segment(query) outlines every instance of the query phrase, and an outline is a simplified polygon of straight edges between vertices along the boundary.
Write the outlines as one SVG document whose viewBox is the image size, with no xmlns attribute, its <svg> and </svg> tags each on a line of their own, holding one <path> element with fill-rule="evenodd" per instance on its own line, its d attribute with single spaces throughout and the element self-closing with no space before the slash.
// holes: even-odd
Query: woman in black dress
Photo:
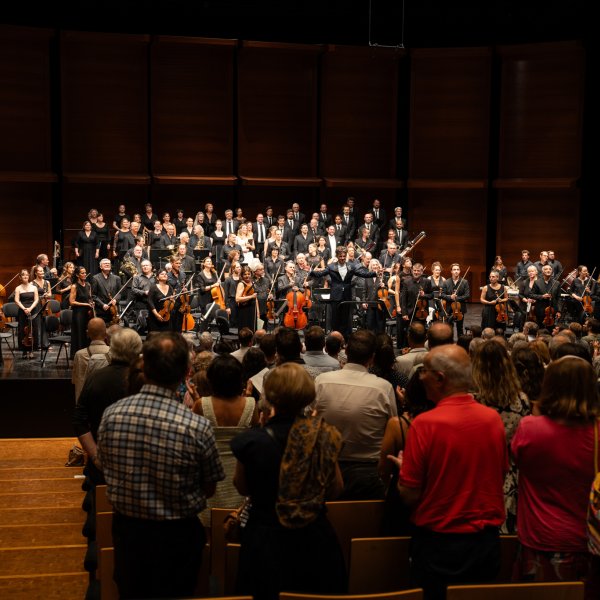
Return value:
<svg viewBox="0 0 600 600">
<path fill-rule="evenodd" d="M 330 249 L 327 244 L 327 239 L 323 236 L 319 236 L 317 243 L 317 255 L 323 260 L 326 265 L 331 257 Z"/>
<path fill-rule="evenodd" d="M 99 242 L 96 234 L 92 229 L 92 225 L 89 221 L 85 221 L 82 229 L 77 235 L 75 242 L 75 254 L 77 258 L 77 264 L 84 267 L 91 277 L 99 272 L 98 265 L 98 260 L 100 251 Z"/>
<path fill-rule="evenodd" d="M 168 283 L 168 274 L 165 269 L 161 269 L 156 276 L 156 283 L 151 286 L 148 297 L 149 314 L 148 323 L 148 331 L 170 331 L 172 327 L 171 311 L 166 311 L 163 315 L 159 314 L 165 309 L 165 302 L 170 303 L 171 309 L 173 309 L 175 303 L 173 298 L 168 298 L 173 295 L 173 289 Z"/>
<path fill-rule="evenodd" d="M 210 237 L 212 245 L 212 254 L 215 260 L 215 265 L 219 268 L 222 262 L 222 252 L 223 246 L 226 240 L 226 236 L 223 230 L 223 224 L 221 220 L 216 220 L 214 224 L 214 230 L 210 233 Z"/>
<path fill-rule="evenodd" d="M 109 227 L 105 221 L 102 213 L 98 213 L 96 224 L 93 224 L 92 228 L 96 235 L 99 246 L 99 257 L 100 259 L 109 257 L 110 245 L 110 238 L 111 236 Z"/>
<path fill-rule="evenodd" d="M 268 255 L 265 259 L 264 264 L 266 273 L 272 278 L 279 277 L 284 271 L 284 261 L 280 258 L 279 253 L 279 249 L 276 247 L 272 247 Z"/>
<path fill-rule="evenodd" d="M 69 261 L 64 263 L 61 276 L 55 287 L 55 294 L 60 294 L 61 298 L 60 302 L 61 304 L 61 309 L 70 309 L 70 293 L 73 282 L 73 278 L 76 266 L 73 262 Z"/>
<path fill-rule="evenodd" d="M 247 524 L 242 531 L 236 594 L 253 596 L 262 600 L 276 600 L 281 590 L 319 594 L 344 594 L 346 586 L 346 573 L 341 549 L 334 530 L 327 518 L 325 501 L 336 497 L 344 487 L 337 462 L 341 444 L 341 434 L 318 417 L 303 417 L 303 411 L 315 398 L 314 382 L 300 364 L 287 363 L 272 370 L 265 382 L 263 393 L 273 412 L 266 427 L 254 427 L 239 434 L 231 442 L 231 448 L 237 460 L 234 484 L 241 495 L 250 496 L 251 502 Z M 306 455 L 311 455 L 311 461 L 301 460 Z M 311 501 L 302 503 L 301 498 Z M 290 506 L 298 509 L 292 512 Z"/>
<path fill-rule="evenodd" d="M 36 307 L 39 303 L 38 288 L 30 282 L 30 274 L 26 269 L 22 269 L 19 275 L 21 283 L 15 290 L 14 295 L 15 302 L 18 307 L 18 338 L 19 348 L 23 353 L 22 358 L 33 358 L 32 350 L 37 342 L 37 333 L 33 321 L 33 316 L 37 311 Z"/>
<path fill-rule="evenodd" d="M 87 329 L 87 323 L 93 315 L 93 306 L 91 286 L 86 280 L 87 274 L 85 267 L 80 266 L 75 268 L 74 278 L 74 282 L 71 288 L 69 301 L 72 312 L 70 357 L 74 358 L 75 352 L 88 346 Z"/>
<path fill-rule="evenodd" d="M 50 281 L 44 279 L 44 268 L 41 266 L 35 266 L 32 270 L 29 278 L 38 291 L 39 305 L 34 312 L 35 317 L 33 319 L 36 337 L 36 343 L 33 348 L 38 350 L 40 342 L 44 350 L 48 345 L 48 337 L 46 329 L 46 317 L 45 313 L 47 303 L 52 297 Z"/>
<path fill-rule="evenodd" d="M 497 329 L 506 329 L 506 322 L 499 321 L 499 312 L 496 308 L 504 303 L 504 311 L 506 311 L 506 303 L 508 299 L 507 293 L 505 287 L 499 281 L 499 275 L 498 271 L 492 270 L 489 276 L 489 284 L 483 287 L 480 298 L 480 302 L 484 305 L 482 313 L 482 321 L 481 325 L 482 329 L 487 327 L 495 330 Z"/>
<path fill-rule="evenodd" d="M 238 330 L 246 326 L 253 331 L 256 331 L 256 321 L 258 309 L 257 306 L 257 294 L 253 286 L 252 270 L 247 266 L 243 266 L 241 273 L 241 279 L 237 285 L 235 298 L 237 305 L 237 324 Z"/>
<path fill-rule="evenodd" d="M 211 290 L 219 285 L 217 274 L 210 257 L 206 257 L 203 262 L 203 266 L 196 276 L 196 280 L 198 284 L 198 304 L 202 311 L 204 312 L 206 308 L 213 300 Z"/>
</svg>

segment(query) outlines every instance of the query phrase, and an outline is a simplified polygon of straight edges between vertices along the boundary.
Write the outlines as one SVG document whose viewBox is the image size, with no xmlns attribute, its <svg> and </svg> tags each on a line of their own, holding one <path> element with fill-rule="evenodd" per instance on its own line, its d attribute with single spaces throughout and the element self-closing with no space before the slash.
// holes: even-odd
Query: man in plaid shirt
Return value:
<svg viewBox="0 0 600 600">
<path fill-rule="evenodd" d="M 113 534 L 115 557 L 114 577 L 121 598 L 164 597 L 190 596 L 194 594 L 206 537 L 197 515 L 206 507 L 206 499 L 214 494 L 217 482 L 225 477 L 216 446 L 212 427 L 204 417 L 194 414 L 176 399 L 175 391 L 189 369 L 188 345 L 180 333 L 165 332 L 152 335 L 143 345 L 145 384 L 138 394 L 122 399 L 105 410 L 98 433 L 98 456 L 93 458 L 100 464 L 107 482 L 108 497 L 114 507 Z"/>
</svg>

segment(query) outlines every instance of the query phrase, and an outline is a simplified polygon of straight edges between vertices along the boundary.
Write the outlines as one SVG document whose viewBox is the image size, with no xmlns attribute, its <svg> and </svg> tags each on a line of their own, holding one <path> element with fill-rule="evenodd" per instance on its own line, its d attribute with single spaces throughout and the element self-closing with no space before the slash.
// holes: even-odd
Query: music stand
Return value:
<svg viewBox="0 0 600 600">
<path fill-rule="evenodd" d="M 193 252 L 196 265 L 200 265 L 205 258 L 209 256 L 210 252 L 210 249 L 204 248 L 206 249 L 194 249 Z"/>
<path fill-rule="evenodd" d="M 168 249 L 163 248 L 159 249 L 154 249 L 150 248 L 150 256 L 149 258 L 153 264 L 159 269 L 163 268 L 165 264 L 169 262 L 169 258 L 173 255 L 173 251 Z"/>
</svg>

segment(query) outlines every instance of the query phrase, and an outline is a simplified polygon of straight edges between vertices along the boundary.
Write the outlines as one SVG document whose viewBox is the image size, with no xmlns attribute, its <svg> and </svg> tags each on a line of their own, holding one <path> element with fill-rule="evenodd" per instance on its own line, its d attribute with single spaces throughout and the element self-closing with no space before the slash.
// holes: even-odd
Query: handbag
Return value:
<svg viewBox="0 0 600 600">
<path fill-rule="evenodd" d="M 223 527 L 225 540 L 229 543 L 240 543 L 241 539 L 241 531 L 247 521 L 248 515 L 248 511 L 250 504 L 250 498 L 246 497 L 240 507 L 232 511 L 226 515 L 223 521 Z"/>
</svg>

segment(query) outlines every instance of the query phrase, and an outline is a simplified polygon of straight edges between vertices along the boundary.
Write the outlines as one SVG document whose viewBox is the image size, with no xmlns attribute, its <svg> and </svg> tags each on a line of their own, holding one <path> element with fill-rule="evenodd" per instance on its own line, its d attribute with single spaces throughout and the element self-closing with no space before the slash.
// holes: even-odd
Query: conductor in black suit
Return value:
<svg viewBox="0 0 600 600">
<path fill-rule="evenodd" d="M 352 293 L 352 277 L 375 278 L 378 274 L 354 263 L 346 263 L 347 249 L 343 246 L 337 246 L 336 251 L 337 262 L 330 263 L 323 269 L 313 269 L 313 276 L 320 277 L 330 275 L 330 303 L 332 319 L 332 330 L 339 331 L 347 340 L 352 331 L 352 318 L 353 308 L 352 304 L 341 304 L 353 300 Z"/>
</svg>

